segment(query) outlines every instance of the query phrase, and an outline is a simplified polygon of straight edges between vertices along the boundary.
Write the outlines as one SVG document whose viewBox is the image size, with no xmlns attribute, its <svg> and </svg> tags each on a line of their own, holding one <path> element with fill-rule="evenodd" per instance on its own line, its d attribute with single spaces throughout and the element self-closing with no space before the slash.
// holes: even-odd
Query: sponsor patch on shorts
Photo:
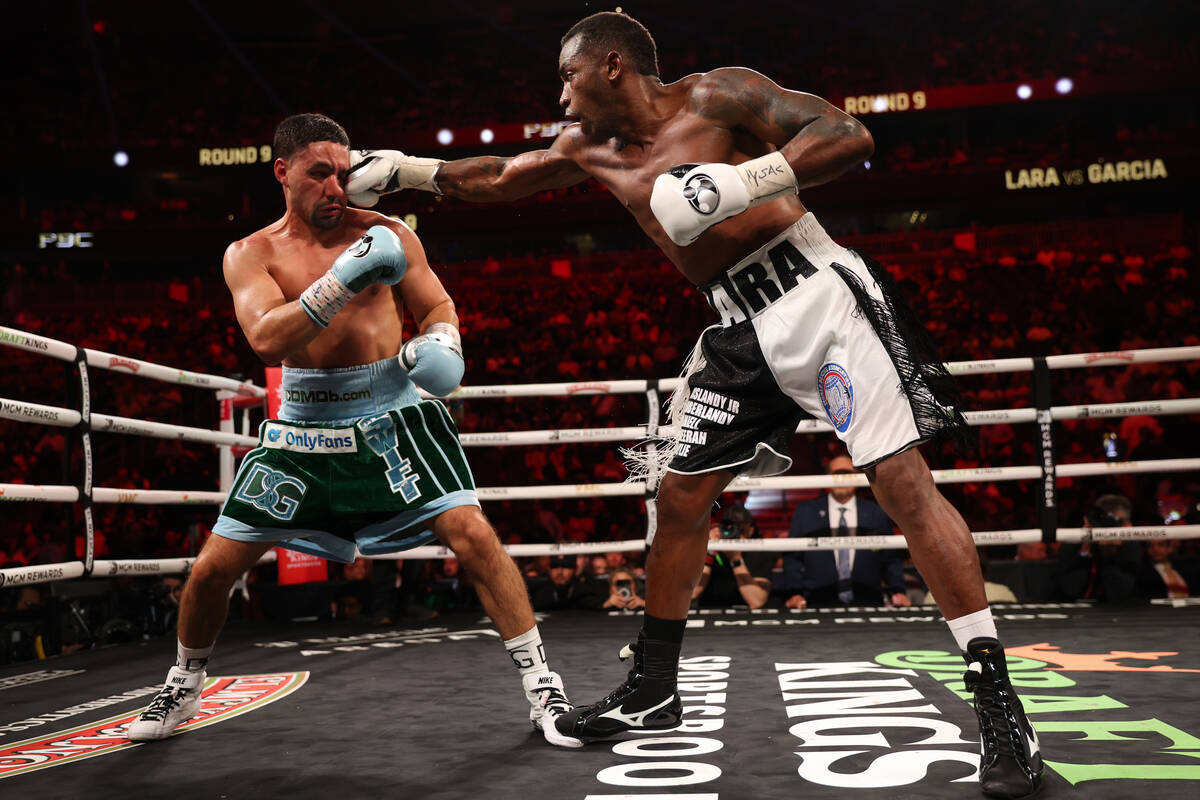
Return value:
<svg viewBox="0 0 1200 800">
<path fill-rule="evenodd" d="M 357 453 L 357 445 L 353 428 L 303 428 L 290 426 L 275 422 L 268 422 L 263 431 L 262 446 L 266 448 L 308 453 Z"/>
<path fill-rule="evenodd" d="M 852 419 L 854 404 L 854 394 L 851 380 L 846 370 L 838 364 L 832 362 L 824 364 L 818 374 L 818 386 L 820 398 L 828 418 L 838 432 L 845 433 Z"/>
</svg>

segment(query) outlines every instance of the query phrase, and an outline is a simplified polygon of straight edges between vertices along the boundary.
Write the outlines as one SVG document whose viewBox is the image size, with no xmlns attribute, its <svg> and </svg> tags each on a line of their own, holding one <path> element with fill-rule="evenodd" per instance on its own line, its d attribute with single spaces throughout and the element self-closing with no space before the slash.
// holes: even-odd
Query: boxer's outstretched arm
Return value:
<svg viewBox="0 0 1200 800">
<path fill-rule="evenodd" d="M 493 202 L 514 200 L 540 191 L 568 187 L 582 182 L 590 176 L 565 154 L 564 139 L 569 134 L 563 134 L 549 149 L 528 152 L 512 157 L 476 157 L 444 162 L 437 171 L 435 180 L 437 187 L 443 194 L 469 201 Z"/>
<path fill-rule="evenodd" d="M 746 132 L 780 149 L 795 174 L 797 189 L 819 185 L 837 178 L 848 169 L 870 157 L 874 150 L 873 137 L 860 122 L 821 98 L 811 94 L 784 89 L 762 74 L 746 68 L 721 68 L 705 74 L 693 91 L 692 101 L 698 113 L 722 127 Z"/>
</svg>

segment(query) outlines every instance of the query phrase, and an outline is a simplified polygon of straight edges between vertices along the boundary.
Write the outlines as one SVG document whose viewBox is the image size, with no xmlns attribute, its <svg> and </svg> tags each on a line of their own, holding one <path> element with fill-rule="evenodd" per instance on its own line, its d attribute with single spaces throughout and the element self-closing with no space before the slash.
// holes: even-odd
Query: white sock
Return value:
<svg viewBox="0 0 1200 800">
<path fill-rule="evenodd" d="M 203 648 L 189 648 L 185 646 L 177 638 L 177 660 L 176 665 L 188 671 L 202 671 L 207 664 L 209 656 L 214 648 L 214 644 Z"/>
<path fill-rule="evenodd" d="M 961 652 L 966 653 L 968 642 L 975 638 L 982 637 L 997 638 L 997 630 L 990 609 L 986 606 L 984 609 L 947 621 L 950 630 Z"/>
<path fill-rule="evenodd" d="M 504 641 L 504 645 L 523 679 L 525 675 L 546 673 L 550 671 L 548 666 L 544 648 L 537 626 L 536 625 L 528 631 L 516 637 Z"/>
</svg>

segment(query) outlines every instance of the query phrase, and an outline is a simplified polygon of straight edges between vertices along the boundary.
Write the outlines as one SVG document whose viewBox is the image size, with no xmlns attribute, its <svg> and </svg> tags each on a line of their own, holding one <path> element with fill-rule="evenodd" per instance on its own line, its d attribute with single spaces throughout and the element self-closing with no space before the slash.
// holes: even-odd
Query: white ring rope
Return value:
<svg viewBox="0 0 1200 800">
<path fill-rule="evenodd" d="M 0 344 L 67 361 L 76 361 L 82 351 L 88 366 L 129 373 L 170 383 L 230 391 L 247 398 L 266 398 L 266 390 L 252 383 L 178 369 L 71 345 L 54 339 L 0 326 Z M 658 392 L 674 389 L 680 378 L 654 381 L 631 380 L 461 387 L 450 399 L 564 396 L 646 393 L 653 404 Z M 489 446 L 622 441 L 645 438 L 649 425 L 614 428 L 546 430 L 461 434 L 463 446 Z M 256 437 L 109 415 L 91 414 L 91 430 L 216 444 L 255 446 Z M 907 546 L 903 536 L 888 536 L 747 540 L 724 540 L 710 543 L 710 550 L 780 551 L 851 549 L 902 549 Z M 480 500 L 549 499 L 628 496 L 646 497 L 648 486 L 640 481 L 623 483 L 477 488 Z M 1051 407 L 1049 416 L 1055 420 L 1200 413 L 1200 398 Z M 1044 361 L 1051 370 L 1200 359 L 1200 346 L 1049 356 Z M 98 503 L 163 504 L 221 504 L 226 492 L 124 489 L 94 488 L 91 499 Z M 1178 458 L 1151 461 L 1056 464 L 1056 477 L 1200 470 L 1200 458 Z M 864 474 L 844 476 L 816 475 L 734 480 L 728 490 L 775 489 L 815 489 L 869 484 Z M 63 427 L 79 426 L 84 418 L 80 411 L 0 398 L 0 418 Z M 937 484 L 1042 479 L 1042 466 L 937 470 L 932 473 Z M 613 542 L 512 545 L 505 547 L 514 557 L 643 550 L 646 539 Z M 91 575 L 164 574 L 189 570 L 194 558 L 96 560 Z M 81 561 L 60 564 L 0 569 L 0 586 L 82 577 L 86 571 Z M 73 486 L 0 484 L 0 501 L 80 502 L 80 490 Z M 946 363 L 952 374 L 990 374 L 1032 371 L 1036 362 L 1031 357 Z M 1103 538 L 1148 539 L 1200 537 L 1200 524 L 1104 529 Z M 1037 408 L 965 412 L 969 425 L 1037 422 Z M 1045 533 L 1039 529 L 974 533 L 978 545 L 1042 542 Z M 444 547 L 426 546 L 385 557 L 392 559 L 452 557 L 453 553 Z M 1067 543 L 1092 539 L 1089 529 L 1056 528 L 1056 538 Z M 832 431 L 829 424 L 815 419 L 800 422 L 797 433 Z M 670 436 L 671 427 L 656 430 Z"/>
<path fill-rule="evenodd" d="M 112 371 L 120 371 L 167 383 L 196 386 L 208 389 L 227 389 L 241 394 L 266 397 L 266 390 L 248 381 L 238 381 L 230 378 L 178 369 L 88 348 L 81 348 L 86 355 L 86 361 L 89 366 Z M 58 340 L 7 327 L 0 326 L 0 344 L 65 361 L 76 361 L 76 346 Z"/>
<path fill-rule="evenodd" d="M 647 425 L 608 428 L 560 429 L 459 434 L 464 447 L 495 446 L 521 446 L 564 443 L 634 441 L 647 437 Z M 92 431 L 142 435 L 151 437 L 222 445 L 257 446 L 257 437 L 192 427 L 92 413 Z M 1137 415 L 1161 416 L 1200 413 L 1200 397 L 1168 400 L 1063 406 L 1052 407 L 1052 419 L 1106 418 Z M 79 424 L 81 416 L 78 411 L 0 397 L 0 419 L 70 428 Z M 967 423 L 972 426 L 1030 423 L 1036 420 L 1036 408 L 1022 408 L 964 412 Z M 796 433 L 830 432 L 834 429 L 829 423 L 816 419 L 807 419 L 797 426 Z M 668 426 L 659 428 L 660 435 L 671 436 L 675 429 Z"/>
<path fill-rule="evenodd" d="M 680 377 L 658 380 L 579 381 L 566 383 L 464 386 L 451 395 L 449 399 L 568 396 L 592 394 L 624 394 L 639 393 L 657 388 L 660 392 L 674 390 L 681 381 Z M 1047 367 L 1052 370 L 1194 360 L 1200 359 L 1200 347 L 1196 346 L 1175 347 L 1046 356 Z M 1033 358 L 1011 358 L 944 363 L 951 374 L 974 375 L 1033 371 Z"/>
<path fill-rule="evenodd" d="M 479 487 L 475 490 L 480 500 L 519 500 L 630 496 L 643 497 L 648 487 L 644 482 L 500 487 Z M 1200 471 L 1200 458 L 1178 458 L 1129 462 L 1099 462 L 1056 465 L 1057 477 L 1081 477 L 1116 474 Z M 227 496 L 225 492 L 200 490 L 194 491 L 98 488 L 93 489 L 93 501 L 101 503 L 160 504 L 221 504 Z M 823 474 L 806 476 L 782 476 L 763 478 L 736 478 L 726 491 L 735 492 L 764 489 L 818 489 L 850 486 L 869 487 L 865 474 L 831 476 Z M 1039 466 L 931 470 L 936 484 L 1033 480 L 1042 477 Z M 78 501 L 78 489 L 70 486 L 15 484 L 0 483 L 0 501 L 17 500 L 70 503 Z"/>
</svg>

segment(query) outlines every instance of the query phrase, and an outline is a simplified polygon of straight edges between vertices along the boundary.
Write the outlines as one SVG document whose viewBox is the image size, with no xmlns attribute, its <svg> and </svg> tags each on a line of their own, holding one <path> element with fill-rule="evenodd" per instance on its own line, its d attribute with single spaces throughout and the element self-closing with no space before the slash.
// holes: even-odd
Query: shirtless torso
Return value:
<svg viewBox="0 0 1200 800">
<path fill-rule="evenodd" d="M 615 137 L 597 142 L 584 133 L 581 125 L 571 125 L 558 140 L 564 156 L 608 188 L 635 218 L 642 228 L 691 282 L 704 284 L 781 231 L 806 212 L 798 197 L 754 208 L 711 228 L 694 246 L 681 247 L 670 240 L 650 209 L 651 192 L 657 176 L 677 165 L 692 163 L 739 163 L 765 154 L 773 148 L 745 127 L 728 125 L 722 118 L 712 92 L 714 81 L 712 74 L 691 76 L 664 87 L 669 116 L 658 130 L 638 143 L 627 143 Z"/>
<path fill-rule="evenodd" d="M 238 319 L 249 340 L 266 360 L 275 361 L 256 346 L 253 332 L 264 315 L 277 306 L 294 302 L 307 287 L 328 270 L 335 258 L 373 225 L 386 225 L 399 235 L 409 262 L 405 279 L 394 287 L 376 283 L 359 292 L 317 337 L 283 355 L 282 364 L 299 368 L 333 368 L 366 364 L 396 355 L 400 350 L 405 302 L 411 305 L 418 321 L 449 299 L 431 271 L 417 236 L 405 225 L 375 212 L 347 208 L 341 224 L 332 231 L 299 233 L 284 218 L 231 245 L 225 255 L 224 272 L 234 298 Z"/>
<path fill-rule="evenodd" d="M 622 111 L 619 122 L 594 122 L 589 115 L 593 88 L 577 80 L 569 44 L 559 65 L 565 85 L 562 101 L 569 117 L 580 121 L 567 127 L 550 148 L 507 158 L 475 157 L 441 164 L 436 184 L 445 194 L 470 200 L 505 200 L 543 189 L 574 185 L 592 176 L 610 190 L 675 265 L 693 284 L 705 284 L 807 213 L 795 194 L 748 210 L 708 229 L 696 242 L 684 248 L 671 241 L 649 207 L 656 177 L 677 165 L 693 163 L 740 163 L 780 148 L 787 154 L 837 147 L 842 140 L 828 138 L 828 128 L 840 128 L 869 142 L 869 137 L 857 122 L 814 95 L 785 90 L 755 71 L 742 68 L 724 68 L 689 76 L 668 85 L 654 84 L 637 93 L 637 102 Z M 813 160 L 813 170 L 797 169 L 797 182 L 802 187 L 826 182 L 846 169 L 846 159 Z"/>
</svg>

